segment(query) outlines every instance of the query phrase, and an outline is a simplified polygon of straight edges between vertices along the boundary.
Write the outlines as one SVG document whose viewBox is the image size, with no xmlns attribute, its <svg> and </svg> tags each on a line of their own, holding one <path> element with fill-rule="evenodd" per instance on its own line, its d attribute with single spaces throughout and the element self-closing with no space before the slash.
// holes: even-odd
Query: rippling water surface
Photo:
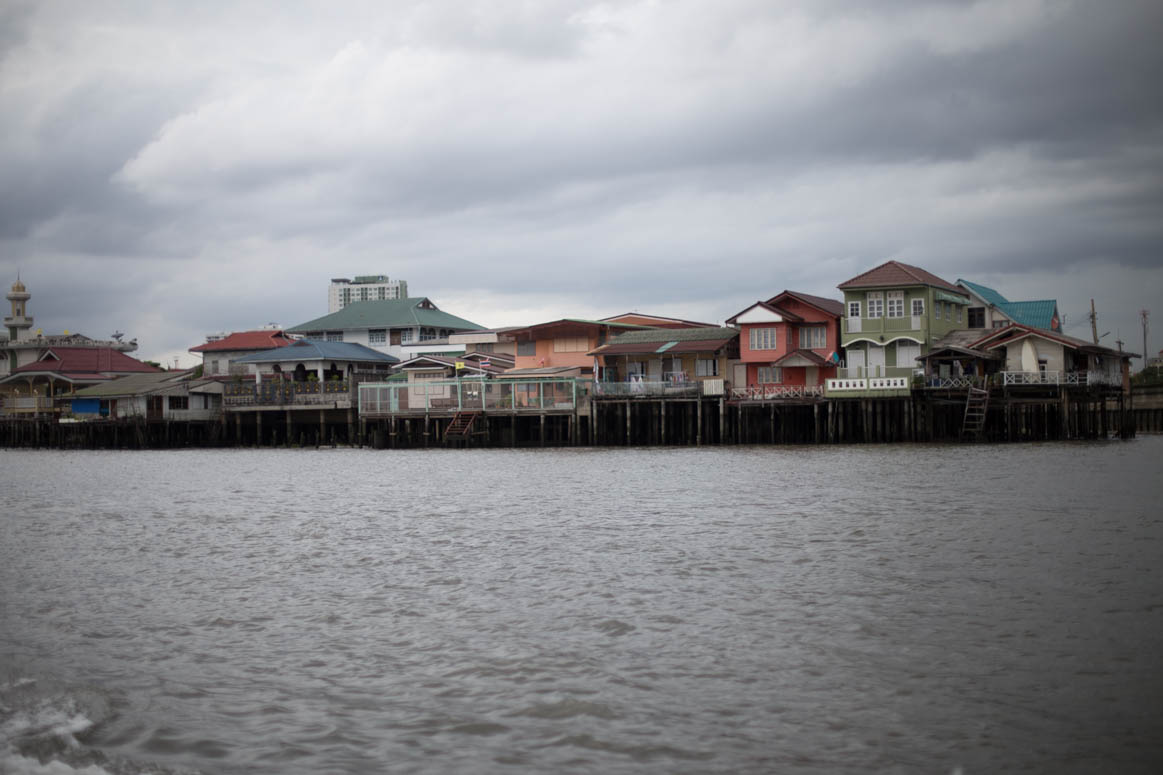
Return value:
<svg viewBox="0 0 1163 775">
<path fill-rule="evenodd" d="M 505 451 L 285 451 L 55 452 L 0 451 L 0 771 L 37 773 L 688 772 L 1159 772 L 1163 766 L 1163 437 L 1123 444 Z"/>
</svg>

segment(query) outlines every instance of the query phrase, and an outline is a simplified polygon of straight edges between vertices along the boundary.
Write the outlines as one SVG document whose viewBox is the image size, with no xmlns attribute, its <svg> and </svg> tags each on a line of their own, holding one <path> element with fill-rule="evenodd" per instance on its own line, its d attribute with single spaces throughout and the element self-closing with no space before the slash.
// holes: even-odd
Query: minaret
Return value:
<svg viewBox="0 0 1163 775">
<path fill-rule="evenodd" d="M 17 281 L 11 286 L 11 290 L 5 297 L 10 301 L 12 314 L 4 319 L 4 325 L 8 330 L 10 342 L 14 343 L 28 339 L 28 331 L 33 325 L 33 318 L 26 315 L 27 305 L 30 295 L 18 277 Z"/>
</svg>

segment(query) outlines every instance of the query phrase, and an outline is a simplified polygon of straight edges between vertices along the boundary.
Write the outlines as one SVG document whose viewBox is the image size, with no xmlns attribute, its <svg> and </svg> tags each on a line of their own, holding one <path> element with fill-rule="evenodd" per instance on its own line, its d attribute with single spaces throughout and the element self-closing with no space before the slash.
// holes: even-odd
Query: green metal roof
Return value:
<svg viewBox="0 0 1163 775">
<path fill-rule="evenodd" d="M 964 286 L 990 305 L 999 306 L 1010 302 L 1004 296 L 994 289 L 972 282 L 959 279 L 957 283 Z"/>
<path fill-rule="evenodd" d="M 314 331 L 379 328 L 401 328 L 419 326 L 456 329 L 461 331 L 483 329 L 480 325 L 436 309 L 427 309 L 421 306 L 428 299 L 421 297 L 401 299 L 363 301 L 353 303 L 336 312 L 287 329 L 286 332 L 300 334 Z"/>
<path fill-rule="evenodd" d="M 718 340 L 732 338 L 738 335 L 739 330 L 729 327 L 704 327 L 702 328 L 665 329 L 651 329 L 632 331 L 621 334 L 609 340 L 608 344 L 631 344 L 656 342 L 663 343 L 674 343 L 682 341 Z"/>
<path fill-rule="evenodd" d="M 1036 300 L 1034 301 L 1006 302 L 998 305 L 999 309 L 1014 322 L 1037 328 L 1051 330 L 1057 305 L 1055 300 Z"/>
</svg>

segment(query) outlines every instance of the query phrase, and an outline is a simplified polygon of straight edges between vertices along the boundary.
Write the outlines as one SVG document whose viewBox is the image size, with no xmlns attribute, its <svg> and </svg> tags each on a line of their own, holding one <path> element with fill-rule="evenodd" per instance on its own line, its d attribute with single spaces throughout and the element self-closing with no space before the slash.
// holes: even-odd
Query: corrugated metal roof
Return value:
<svg viewBox="0 0 1163 775">
<path fill-rule="evenodd" d="M 160 372 L 127 375 L 104 383 L 77 390 L 75 396 L 82 398 L 140 395 L 166 391 L 181 384 L 181 380 L 188 375 L 190 371 L 176 372 Z"/>
<path fill-rule="evenodd" d="M 721 338 L 668 342 L 660 348 L 657 343 L 647 342 L 623 342 L 607 344 L 594 350 L 592 354 L 604 356 L 636 354 L 656 354 L 664 352 L 669 355 L 678 354 L 685 354 L 716 351 L 730 344 L 733 338 Z"/>
<path fill-rule="evenodd" d="M 425 308 L 422 304 L 431 302 L 423 297 L 401 299 L 362 301 L 353 303 L 336 312 L 287 329 L 289 333 L 306 333 L 315 331 L 378 328 L 395 328 L 419 326 L 455 329 L 459 331 L 480 330 L 482 326 L 439 310 Z"/>
<path fill-rule="evenodd" d="M 399 359 L 357 343 L 337 342 L 309 339 L 297 340 L 293 345 L 251 354 L 234 359 L 233 363 L 262 363 L 291 361 L 336 360 L 366 362 L 397 363 Z"/>
<path fill-rule="evenodd" d="M 956 283 L 963 286 L 975 294 L 988 304 L 997 306 L 1001 304 L 1008 303 L 1008 299 L 994 289 L 975 283 L 961 279 Z"/>
<path fill-rule="evenodd" d="M 1000 310 L 1014 322 L 1039 328 L 1048 329 L 1052 328 L 1057 306 L 1055 300 L 1037 300 L 1031 301 L 1007 302 L 997 305 Z"/>
<path fill-rule="evenodd" d="M 628 332 L 611 339 L 607 346 L 617 344 L 644 343 L 656 343 L 715 340 L 720 339 L 735 339 L 739 334 L 738 330 L 730 327 L 703 327 L 701 328 L 669 329 L 650 329 Z"/>
</svg>

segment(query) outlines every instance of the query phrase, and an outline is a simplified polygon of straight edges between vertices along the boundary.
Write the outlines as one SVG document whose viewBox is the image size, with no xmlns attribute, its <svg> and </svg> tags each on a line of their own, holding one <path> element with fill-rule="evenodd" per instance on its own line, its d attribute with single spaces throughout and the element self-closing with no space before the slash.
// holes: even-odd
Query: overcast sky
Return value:
<svg viewBox="0 0 1163 775">
<path fill-rule="evenodd" d="M 596 2 L 569 0 L 300 3 L 20 2 L 0 1 L 0 281 L 6 289 L 19 273 L 32 295 L 29 309 L 44 332 L 77 331 L 101 339 L 120 329 L 140 341 L 139 357 L 171 359 L 216 331 L 301 323 L 324 314 L 330 277 L 385 273 L 454 314 L 489 327 L 641 311 L 718 323 L 754 301 L 790 289 L 840 298 L 836 285 L 890 258 L 995 287 L 1013 300 L 1057 297 L 1069 333 L 1089 338 L 1089 298 L 1095 298 L 1103 342 L 1141 352 L 1140 308 L 1153 311 L 1152 352 L 1163 342 L 1163 8 L 1158 0 L 946 2 L 879 0 Z"/>
</svg>

